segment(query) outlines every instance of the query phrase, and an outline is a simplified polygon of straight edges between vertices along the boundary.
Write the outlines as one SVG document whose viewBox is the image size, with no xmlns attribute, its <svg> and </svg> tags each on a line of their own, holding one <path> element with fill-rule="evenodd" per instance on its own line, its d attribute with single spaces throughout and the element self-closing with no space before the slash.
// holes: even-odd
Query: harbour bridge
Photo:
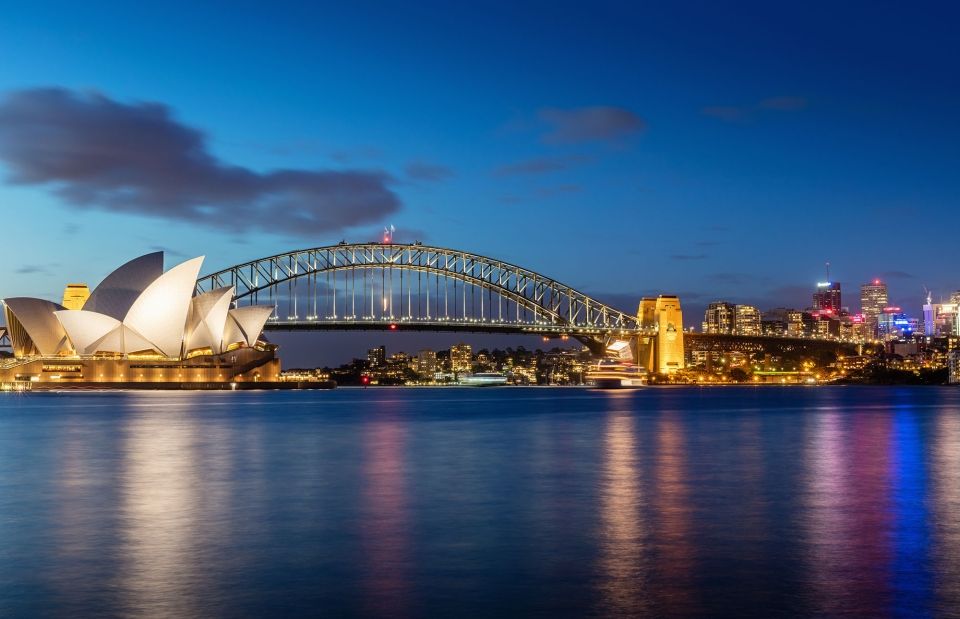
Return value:
<svg viewBox="0 0 960 619">
<path fill-rule="evenodd" d="M 299 250 L 246 262 L 200 278 L 195 286 L 198 294 L 233 285 L 236 305 L 272 305 L 275 309 L 265 328 L 274 331 L 356 331 L 361 330 L 478 332 L 540 335 L 546 338 L 575 338 L 596 354 L 603 354 L 613 342 L 630 342 L 636 360 L 656 371 L 658 353 L 679 337 L 681 356 L 685 337 L 689 344 L 709 336 L 682 332 L 679 303 L 675 296 L 676 314 L 669 333 L 662 316 L 640 312 L 624 312 L 549 277 L 513 264 L 473 253 L 415 243 L 342 243 L 335 245 Z M 725 340 L 717 345 L 730 346 Z"/>
</svg>

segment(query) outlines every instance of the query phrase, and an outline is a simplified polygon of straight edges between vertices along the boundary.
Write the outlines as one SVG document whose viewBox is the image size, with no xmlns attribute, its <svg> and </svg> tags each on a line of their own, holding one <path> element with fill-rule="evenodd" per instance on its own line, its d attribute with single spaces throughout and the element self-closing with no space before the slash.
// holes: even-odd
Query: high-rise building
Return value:
<svg viewBox="0 0 960 619">
<path fill-rule="evenodd" d="M 710 334 L 729 334 L 753 336 L 761 334 L 761 313 L 755 306 L 739 304 L 735 305 L 727 302 L 716 302 L 708 305 L 703 322 L 703 332 Z"/>
<path fill-rule="evenodd" d="M 374 368 L 381 367 L 386 364 L 386 353 L 385 346 L 380 346 L 368 350 L 367 359 L 369 367 Z"/>
<path fill-rule="evenodd" d="M 427 349 L 419 351 L 416 360 L 415 372 L 423 379 L 433 379 L 437 371 L 437 355 L 435 351 Z"/>
<path fill-rule="evenodd" d="M 867 331 L 871 336 L 876 337 L 878 333 L 879 321 L 880 316 L 884 308 L 888 306 L 888 294 L 887 285 L 876 278 L 872 282 L 861 285 L 861 313 L 867 326 Z"/>
<path fill-rule="evenodd" d="M 462 343 L 452 346 L 450 350 L 451 369 L 455 374 L 471 373 L 473 366 L 472 349 L 471 345 Z"/>
<path fill-rule="evenodd" d="M 705 312 L 703 327 L 703 332 L 709 334 L 732 334 L 736 317 L 736 310 L 733 304 L 721 301 L 709 304 Z"/>
<path fill-rule="evenodd" d="M 761 335 L 761 313 L 755 306 L 739 304 L 735 306 L 735 316 L 734 333 L 738 335 L 747 336 L 757 336 Z"/>
<path fill-rule="evenodd" d="M 841 286 L 839 282 L 818 282 L 816 291 L 813 295 L 813 309 L 826 313 L 839 314 L 842 308 L 841 295 Z"/>
<path fill-rule="evenodd" d="M 81 283 L 77 284 L 69 284 L 65 287 L 62 304 L 64 308 L 71 310 L 81 310 L 90 296 L 90 290 L 86 284 Z"/>
</svg>

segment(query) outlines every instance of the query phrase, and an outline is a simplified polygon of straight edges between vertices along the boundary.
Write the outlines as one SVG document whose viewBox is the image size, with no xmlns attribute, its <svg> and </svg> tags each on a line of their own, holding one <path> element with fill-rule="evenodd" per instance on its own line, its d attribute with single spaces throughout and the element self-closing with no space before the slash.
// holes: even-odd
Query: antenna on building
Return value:
<svg viewBox="0 0 960 619">
<path fill-rule="evenodd" d="M 828 260 L 825 264 L 826 268 L 826 280 L 827 282 L 831 282 L 830 275 L 830 263 Z"/>
</svg>

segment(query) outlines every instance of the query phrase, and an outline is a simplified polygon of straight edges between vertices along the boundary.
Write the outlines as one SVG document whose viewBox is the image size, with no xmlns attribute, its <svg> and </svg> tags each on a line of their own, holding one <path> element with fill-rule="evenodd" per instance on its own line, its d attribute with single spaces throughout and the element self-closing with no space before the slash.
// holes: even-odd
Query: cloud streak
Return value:
<svg viewBox="0 0 960 619">
<path fill-rule="evenodd" d="M 405 169 L 406 176 L 410 179 L 418 181 L 435 182 L 445 180 L 454 176 L 455 174 L 453 170 L 446 166 L 417 161 L 407 165 Z"/>
<path fill-rule="evenodd" d="M 790 112 L 804 110 L 808 105 L 808 100 L 802 97 L 794 96 L 780 96 L 763 99 L 753 104 L 734 106 L 712 106 L 704 107 L 701 111 L 704 115 L 730 123 L 745 122 L 752 120 L 758 115 L 765 112 Z"/>
<path fill-rule="evenodd" d="M 576 108 L 545 108 L 538 111 L 538 118 L 550 128 L 541 138 L 544 143 L 552 145 L 618 141 L 644 130 L 647 123 L 632 111 L 622 107 L 606 106 L 591 106 Z"/>
<path fill-rule="evenodd" d="M 493 172 L 497 176 L 535 175 L 544 174 L 565 170 L 585 164 L 591 160 L 589 157 L 581 155 L 570 155 L 568 156 L 556 156 L 538 157 L 501 166 Z"/>
<path fill-rule="evenodd" d="M 48 186 L 66 202 L 76 207 L 193 222 L 236 232 L 256 228 L 297 235 L 322 233 L 379 221 L 400 209 L 401 203 L 390 187 L 393 179 L 383 171 L 281 169 L 263 173 L 220 160 L 209 151 L 205 134 L 176 120 L 169 106 L 149 102 L 123 103 L 98 93 L 82 93 L 60 88 L 16 90 L 0 102 L 0 158 L 10 171 L 9 181 L 16 184 Z"/>
</svg>

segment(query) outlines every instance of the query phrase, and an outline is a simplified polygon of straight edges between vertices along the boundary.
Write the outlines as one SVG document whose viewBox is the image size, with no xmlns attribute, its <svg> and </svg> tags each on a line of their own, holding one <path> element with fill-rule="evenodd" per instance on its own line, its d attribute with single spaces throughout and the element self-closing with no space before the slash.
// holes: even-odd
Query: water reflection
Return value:
<svg viewBox="0 0 960 619">
<path fill-rule="evenodd" d="M 960 610 L 960 414 L 955 410 L 937 416 L 935 428 L 935 438 L 932 451 L 933 503 L 933 549 L 932 558 L 934 572 L 937 576 L 935 586 L 939 614 L 945 615 L 950 611 Z"/>
<path fill-rule="evenodd" d="M 196 453 L 198 434 L 190 398 L 182 397 L 165 401 L 161 409 L 129 415 L 126 423 L 120 484 L 121 544 L 120 553 L 123 563 L 120 587 L 126 598 L 124 605 L 128 613 L 141 616 L 196 616 L 202 614 L 198 588 L 205 577 L 198 573 L 196 564 L 198 547 L 204 541 L 198 530 L 198 511 L 202 498 L 199 484 L 202 468 Z"/>
<path fill-rule="evenodd" d="M 404 421 L 390 413 L 378 412 L 376 417 L 365 426 L 362 437 L 364 457 L 362 480 L 361 534 L 364 555 L 363 574 L 365 606 L 368 613 L 378 616 L 403 616 L 409 613 L 409 545 L 410 523 L 408 503 L 405 457 L 407 427 Z"/>
<path fill-rule="evenodd" d="M 891 597 L 890 586 L 892 553 L 889 541 L 891 526 L 891 502 L 890 419 L 888 415 L 855 414 L 837 409 L 817 415 L 805 458 L 808 465 L 805 513 L 811 602 L 816 613 L 825 615 L 852 614 L 874 616 L 888 612 Z"/>
<path fill-rule="evenodd" d="M 605 611 L 618 616 L 649 612 L 649 586 L 644 543 L 644 530 L 641 513 L 642 489 L 634 439 L 635 422 L 630 412 L 614 412 L 607 415 L 603 446 L 604 452 L 604 465 L 601 490 L 601 517 L 602 521 L 600 566 L 602 579 L 601 590 Z"/>
<path fill-rule="evenodd" d="M 691 518 L 692 506 L 689 495 L 686 461 L 688 447 L 685 443 L 684 428 L 678 412 L 670 411 L 661 414 L 656 428 L 656 460 L 655 464 L 657 565 L 658 569 L 656 606 L 669 610 L 672 615 L 694 616 L 699 614 L 699 604 L 695 598 L 693 585 L 696 557 Z"/>
</svg>

